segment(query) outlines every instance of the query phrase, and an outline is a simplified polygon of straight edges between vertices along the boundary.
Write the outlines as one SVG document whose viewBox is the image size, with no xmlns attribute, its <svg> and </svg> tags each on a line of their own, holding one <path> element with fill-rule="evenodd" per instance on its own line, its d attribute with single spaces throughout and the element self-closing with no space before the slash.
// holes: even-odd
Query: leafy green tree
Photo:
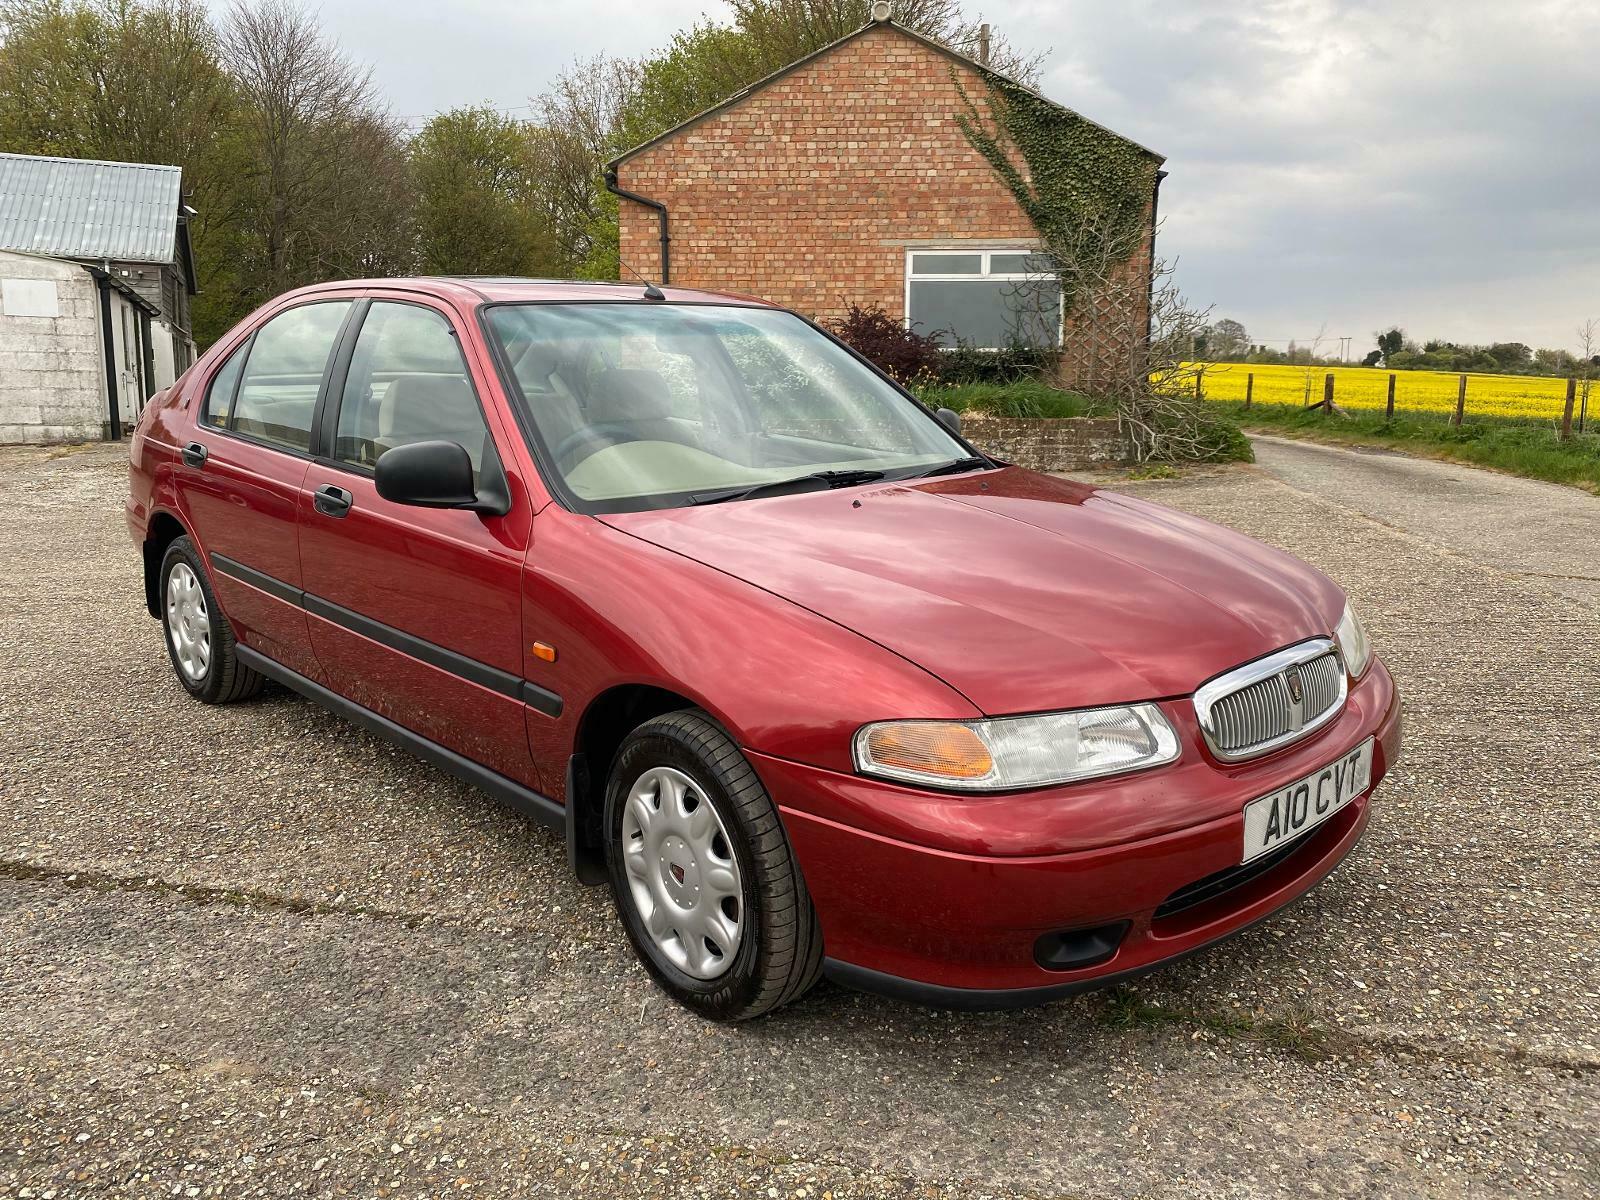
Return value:
<svg viewBox="0 0 1600 1200">
<path fill-rule="evenodd" d="M 537 177 L 533 168 L 534 140 L 528 124 L 485 107 L 455 109 L 431 118 L 407 148 L 415 197 L 416 254 L 419 270 L 433 274 L 549 275 L 560 269 L 552 233 L 537 204 Z"/>
<path fill-rule="evenodd" d="M 648 140 L 696 114 L 714 106 L 769 72 L 759 46 L 739 29 L 704 20 L 687 30 L 676 34 L 665 49 L 639 63 L 632 91 L 621 111 L 611 140 L 614 152 L 621 152 Z"/>
<path fill-rule="evenodd" d="M 217 286 L 226 269 L 233 217 L 232 189 L 238 92 L 220 64 L 219 39 L 203 4 L 195 0 L 0 0 L 0 146 L 11 152 L 179 165 L 186 197 L 199 214 L 190 226 L 201 290 L 193 312 L 198 337 L 232 322 L 228 288 Z"/>
<path fill-rule="evenodd" d="M 1384 362 L 1389 363 L 1394 355 L 1404 349 L 1405 337 L 1403 330 L 1397 327 L 1393 327 L 1386 331 L 1380 331 L 1375 335 L 1378 353 Z"/>
<path fill-rule="evenodd" d="M 1495 362 L 1501 371 L 1509 373 L 1520 373 L 1528 371 L 1532 365 L 1532 349 L 1526 345 L 1516 342 L 1494 343 L 1486 349 L 1487 356 Z"/>
</svg>

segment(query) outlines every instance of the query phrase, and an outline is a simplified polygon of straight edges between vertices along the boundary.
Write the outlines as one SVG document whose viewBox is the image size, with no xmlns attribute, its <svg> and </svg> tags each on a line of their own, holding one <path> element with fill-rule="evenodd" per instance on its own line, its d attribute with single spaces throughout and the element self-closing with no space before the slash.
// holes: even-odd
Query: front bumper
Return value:
<svg viewBox="0 0 1600 1200">
<path fill-rule="evenodd" d="M 1400 704 L 1389 674 L 1378 662 L 1353 690 L 1342 718 L 1304 743 L 1254 763 L 1226 765 L 1205 757 L 1186 728 L 1184 757 L 1171 767 L 1094 786 L 1084 817 L 1101 844 L 1085 847 L 1054 815 L 1056 807 L 1071 811 L 1089 786 L 1013 796 L 949 798 L 755 755 L 750 758 L 777 801 L 821 922 L 830 976 L 849 985 L 942 1006 L 991 1009 L 1033 1003 L 1138 975 L 1241 931 L 1302 895 L 1333 870 L 1360 838 L 1368 819 L 1371 794 L 1400 752 Z M 1178 891 L 1239 864 L 1244 804 L 1333 760 L 1369 736 L 1376 737 L 1371 789 L 1302 840 L 1274 866 L 1203 902 L 1175 912 L 1162 907 Z M 1118 926 L 1114 953 L 1078 970 L 1048 969 L 1035 960 L 1036 945 L 1046 934 Z M 1152 807 L 1173 819 L 1174 794 L 1187 797 L 1199 820 L 1150 834 L 1142 823 Z M 921 795 L 937 820 L 921 842 L 899 836 Z M 1129 838 L 1105 837 L 1106 813 L 1121 808 L 1140 813 Z M 841 814 L 870 814 L 873 790 L 883 799 L 875 829 L 840 819 Z M 1058 797 L 1049 820 L 1038 819 L 1040 795 Z M 1181 785 L 1164 787 L 1161 777 L 1170 773 Z"/>
</svg>

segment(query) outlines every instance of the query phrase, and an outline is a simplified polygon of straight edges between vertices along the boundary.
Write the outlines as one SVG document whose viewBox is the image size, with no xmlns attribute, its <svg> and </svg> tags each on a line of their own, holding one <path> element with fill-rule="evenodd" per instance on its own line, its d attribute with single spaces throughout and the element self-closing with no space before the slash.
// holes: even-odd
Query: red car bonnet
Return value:
<svg viewBox="0 0 1600 1200">
<path fill-rule="evenodd" d="M 923 483 L 858 487 L 689 508 L 602 516 L 612 525 L 794 602 L 881 644 L 944 679 L 985 713 L 1006 714 L 1092 706 L 1186 695 L 1217 673 L 1291 643 L 1333 631 L 1344 595 L 1328 578 L 1295 557 L 1203 520 L 1087 486 L 1009 468 Z"/>
</svg>

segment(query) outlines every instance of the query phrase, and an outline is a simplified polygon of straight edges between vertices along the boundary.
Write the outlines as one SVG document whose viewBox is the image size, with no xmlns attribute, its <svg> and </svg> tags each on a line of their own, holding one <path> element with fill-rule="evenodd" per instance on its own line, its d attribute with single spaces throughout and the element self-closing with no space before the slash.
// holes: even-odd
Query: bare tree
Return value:
<svg viewBox="0 0 1600 1200">
<path fill-rule="evenodd" d="M 1578 348 L 1577 376 L 1580 401 L 1579 416 L 1579 431 L 1585 427 L 1589 399 L 1596 379 L 1600 374 L 1600 318 L 1591 317 L 1577 328 Z"/>
<path fill-rule="evenodd" d="M 223 28 L 222 59 L 241 96 L 240 135 L 241 276 L 262 296 L 339 274 L 384 273 L 403 268 L 409 260 L 406 173 L 398 125 L 381 104 L 369 71 L 350 60 L 322 33 L 313 15 L 285 0 L 236 1 Z"/>
<path fill-rule="evenodd" d="M 1225 360 L 1242 358 L 1249 350 L 1249 338 L 1247 329 L 1241 322 L 1230 318 L 1224 318 L 1215 322 L 1210 328 L 1208 342 L 1209 347 L 1208 356 L 1214 360 Z"/>
<path fill-rule="evenodd" d="M 613 198 L 600 187 L 603 162 L 624 148 L 614 144 L 624 107 L 637 84 L 639 64 L 601 56 L 572 64 L 537 101 L 531 166 L 539 185 L 534 189 L 568 271 L 595 260 L 598 239 L 615 240 Z"/>
<path fill-rule="evenodd" d="M 1327 339 L 1326 330 L 1326 321 L 1319 328 L 1309 344 L 1298 348 L 1305 360 L 1303 366 L 1303 405 L 1309 407 L 1313 404 L 1312 397 L 1314 383 L 1321 356 L 1321 347 Z"/>
<path fill-rule="evenodd" d="M 1061 366 L 1064 383 L 1111 403 L 1140 461 L 1187 461 L 1240 454 L 1237 430 L 1218 419 L 1196 395 L 1196 379 L 1202 367 L 1192 359 L 1192 347 L 1209 325 L 1212 310 L 1192 303 L 1175 284 L 1175 263 L 1156 259 L 1149 274 L 1139 268 L 1150 227 L 1140 224 L 1107 228 L 1099 222 L 1084 220 L 1077 229 L 1056 231 L 1049 248 L 1064 293 L 1070 297 L 1066 356 Z"/>
</svg>

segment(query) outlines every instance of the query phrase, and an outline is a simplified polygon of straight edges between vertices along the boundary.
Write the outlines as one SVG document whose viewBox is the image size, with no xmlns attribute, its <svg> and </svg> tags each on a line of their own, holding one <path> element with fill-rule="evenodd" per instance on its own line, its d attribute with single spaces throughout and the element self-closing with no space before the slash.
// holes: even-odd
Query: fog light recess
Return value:
<svg viewBox="0 0 1600 1200">
<path fill-rule="evenodd" d="M 1090 928 L 1048 933 L 1040 937 L 1035 943 L 1034 954 L 1036 963 L 1045 970 L 1058 971 L 1078 970 L 1106 962 L 1114 956 L 1131 924 L 1126 920 Z"/>
</svg>

